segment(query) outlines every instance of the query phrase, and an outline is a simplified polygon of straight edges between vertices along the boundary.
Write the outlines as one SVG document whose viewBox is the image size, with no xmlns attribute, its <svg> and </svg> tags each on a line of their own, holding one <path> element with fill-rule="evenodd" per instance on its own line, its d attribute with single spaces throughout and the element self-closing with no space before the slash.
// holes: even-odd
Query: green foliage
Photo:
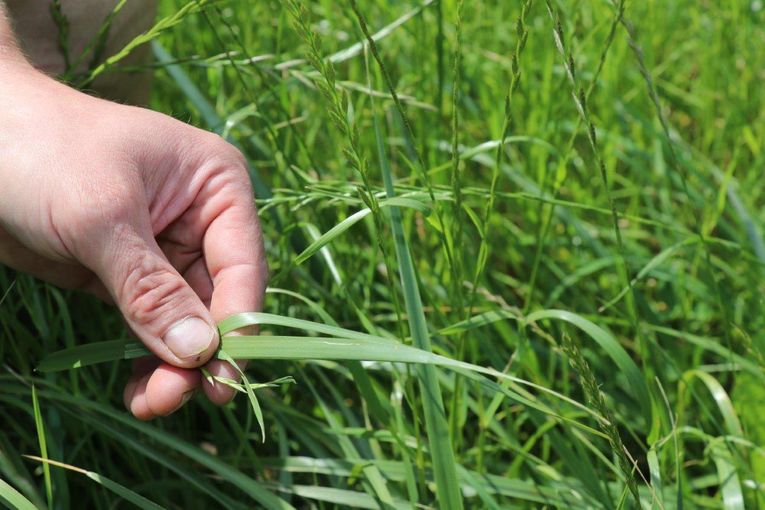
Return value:
<svg viewBox="0 0 765 510">
<path fill-rule="evenodd" d="M 140 44 L 152 43 L 155 52 L 153 108 L 227 136 L 249 159 L 273 274 L 263 313 L 240 314 L 222 322 L 223 359 L 252 359 L 243 382 L 218 380 L 246 394 L 221 409 L 197 398 L 170 418 L 142 424 L 123 411 L 121 395 L 130 360 L 148 352 L 126 334 L 118 313 L 88 296 L 59 290 L 0 267 L 0 502 L 15 508 L 99 508 L 158 505 L 165 508 L 650 508 L 654 509 L 761 508 L 765 503 L 765 383 L 764 228 L 765 102 L 765 14 L 759 2 L 595 2 L 460 0 L 388 2 L 162 0 L 156 25 L 113 55 L 101 55 L 110 25 L 123 14 L 120 0 L 84 53 L 71 56 L 66 80 L 86 87 L 105 72 L 130 77 L 123 59 Z M 52 2 L 62 48 L 73 34 L 57 2 Z M 257 323 L 261 336 L 224 336 L 235 329 Z M 84 62 L 90 71 L 73 73 Z"/>
</svg>

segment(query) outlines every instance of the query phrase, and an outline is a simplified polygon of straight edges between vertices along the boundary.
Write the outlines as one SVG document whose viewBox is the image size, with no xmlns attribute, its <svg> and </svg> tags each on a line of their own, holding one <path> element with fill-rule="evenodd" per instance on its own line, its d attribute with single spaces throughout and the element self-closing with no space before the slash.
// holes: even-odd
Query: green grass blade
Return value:
<svg viewBox="0 0 765 510">
<path fill-rule="evenodd" d="M 542 310 L 530 314 L 524 321 L 529 324 L 548 319 L 561 320 L 572 324 L 590 336 L 606 353 L 622 371 L 630 383 L 630 387 L 641 407 L 647 419 L 651 416 L 651 411 L 649 391 L 644 379 L 640 370 L 624 349 L 612 335 L 590 321 L 576 314 L 562 310 Z M 523 320 L 519 314 L 511 311 L 498 310 L 480 314 L 442 329 L 438 334 L 445 335 L 455 335 L 472 329 L 479 328 L 503 320 Z"/>
<path fill-rule="evenodd" d="M 319 333 L 341 335 L 326 337 L 291 336 L 223 336 L 221 349 L 218 354 L 219 359 L 344 360 L 413 363 L 432 367 L 439 366 L 451 369 L 461 373 L 480 374 L 528 386 L 564 401 L 587 412 L 592 412 L 581 404 L 561 394 L 539 385 L 534 384 L 498 371 L 438 355 L 423 349 L 406 345 L 394 340 L 303 320 L 263 313 L 253 312 L 234 315 L 220 323 L 221 331 L 229 332 L 242 327 L 265 324 L 287 326 Z M 57 353 L 51 355 L 62 361 L 58 364 L 46 363 L 46 368 L 50 371 L 74 368 L 66 362 L 75 359 L 80 367 L 88 362 L 77 352 L 88 345 L 63 350 L 67 356 Z M 481 380 L 492 389 L 547 414 L 556 414 L 548 408 L 541 406 L 522 396 L 487 380 Z M 113 351 L 115 360 L 148 355 L 148 351 L 138 343 L 130 343 Z"/>
<path fill-rule="evenodd" d="M 0 502 L 8 506 L 8 508 L 15 510 L 40 510 L 12 486 L 2 479 L 0 479 Z"/>
<path fill-rule="evenodd" d="M 372 212 L 368 207 L 358 211 L 345 219 L 323 234 L 313 242 L 301 253 L 294 259 L 293 264 L 298 265 L 304 262 L 325 246 L 334 240 Z M 411 208 L 427 214 L 431 211 L 425 204 L 419 201 L 400 197 L 396 197 L 391 199 L 380 201 L 378 206 L 381 208 L 394 206 Z"/>
<path fill-rule="evenodd" d="M 261 407 L 252 387 L 246 375 L 233 358 L 225 351 L 221 350 L 218 354 L 218 358 L 228 362 L 240 375 L 245 390 L 261 431 L 261 438 L 262 442 L 265 442 L 265 426 Z"/>
<path fill-rule="evenodd" d="M 94 472 L 89 472 L 85 475 L 92 480 L 98 483 L 115 494 L 145 510 L 163 510 L 163 507 L 132 491 L 112 480 Z"/>
<path fill-rule="evenodd" d="M 235 359 L 261 359 L 306 360 L 316 359 L 329 360 L 344 360 L 377 361 L 426 364 L 441 361 L 448 364 L 452 361 L 428 352 L 395 341 L 382 339 L 373 341 L 369 340 L 362 341 L 351 339 L 334 337 L 270 336 L 237 336 L 225 338 L 223 349 L 228 356 Z"/>
<path fill-rule="evenodd" d="M 200 448 L 177 437 L 173 434 L 159 429 L 149 424 L 138 421 L 122 412 L 118 412 L 98 402 L 76 398 L 56 391 L 46 391 L 43 396 L 54 401 L 67 408 L 78 406 L 84 410 L 96 412 L 98 416 L 94 416 L 90 413 L 76 413 L 75 415 L 86 423 L 90 423 L 108 418 L 122 425 L 135 430 L 175 453 L 208 469 L 225 481 L 240 489 L 261 506 L 269 510 L 296 510 L 293 506 L 275 495 L 268 490 L 259 482 L 215 456 L 208 453 Z"/>
<path fill-rule="evenodd" d="M 34 456 L 26 456 L 26 457 L 40 462 L 45 466 L 53 466 L 79 473 L 94 481 L 118 496 L 144 510 L 164 510 L 164 507 L 160 506 L 137 493 L 110 479 L 97 473 L 64 463 Z"/>
<path fill-rule="evenodd" d="M 331 229 L 323 234 L 313 242 L 301 253 L 294 259 L 294 265 L 298 265 L 306 261 L 323 247 L 332 241 L 367 216 L 372 212 L 369 208 L 365 208 L 348 217 Z"/>
<path fill-rule="evenodd" d="M 462 496 L 458 483 L 455 454 L 450 440 L 448 423 L 445 413 L 444 403 L 435 368 L 430 365 L 424 365 L 418 369 L 420 390 L 423 396 L 423 404 L 428 441 L 434 471 L 437 497 L 441 508 L 448 510 L 459 510 L 463 509 Z M 394 243 L 410 330 L 415 346 L 426 352 L 431 352 L 431 343 L 411 254 L 404 230 L 400 211 L 396 206 L 390 209 L 389 218 L 394 237 Z M 387 157 L 379 118 L 372 99 L 375 136 L 380 166 L 384 181 L 386 194 L 389 199 L 396 196 L 393 184 L 393 173 Z"/>
<path fill-rule="evenodd" d="M 44 424 L 37 395 L 36 387 L 32 384 L 32 398 L 34 418 L 41 458 L 48 459 L 47 442 Z M 48 505 L 49 510 L 53 508 L 53 493 L 50 468 L 47 464 L 43 464 L 43 469 L 45 488 Z"/>
<path fill-rule="evenodd" d="M 652 413 L 650 394 L 641 371 L 627 353 L 612 335 L 590 321 L 576 314 L 562 310 L 543 310 L 530 314 L 525 321 L 531 323 L 546 319 L 562 320 L 575 326 L 587 334 L 611 357 L 627 379 L 631 390 L 640 404 L 643 413 L 649 423 Z"/>
<path fill-rule="evenodd" d="M 40 372 L 52 372 L 72 368 L 77 368 L 94 364 L 122 359 L 125 359 L 126 346 L 126 342 L 119 340 L 99 342 L 81 345 L 61 350 L 53 353 L 45 357 L 40 363 L 36 369 Z"/>
<path fill-rule="evenodd" d="M 731 444 L 723 438 L 713 438 L 710 442 L 710 454 L 714 461 L 717 471 L 725 510 L 744 510 L 746 505 L 736 463 L 738 455 L 733 444 Z M 730 436 L 739 438 L 744 436 L 741 424 L 728 394 L 718 380 L 708 373 L 700 370 L 690 370 L 682 376 L 680 400 L 683 401 L 683 393 L 694 378 L 699 379 L 706 387 L 712 396 L 723 418 L 723 422 L 727 432 Z"/>
<path fill-rule="evenodd" d="M 395 340 L 358 332 L 330 325 L 318 323 L 300 319 L 259 312 L 246 312 L 231 316 L 220 322 L 218 326 L 221 335 L 225 335 L 237 329 L 248 326 L 259 325 L 267 325 L 288 327 L 310 332 L 317 333 L 362 341 L 369 340 L 374 341 L 378 340 L 396 342 Z"/>
<path fill-rule="evenodd" d="M 313 485 L 293 485 L 283 490 L 299 496 L 317 501 L 341 506 L 341 507 L 369 509 L 376 510 L 380 508 L 380 504 L 378 500 L 372 496 L 366 493 L 329 487 L 324 487 Z M 409 504 L 403 501 L 399 500 L 394 502 L 394 506 L 391 508 L 400 509 L 412 508 Z"/>
<path fill-rule="evenodd" d="M 683 375 L 683 381 L 687 384 L 694 378 L 701 380 L 712 396 L 719 409 L 724 421 L 728 434 L 743 437 L 744 435 L 741 424 L 728 394 L 719 381 L 710 374 L 700 370 L 692 370 Z"/>
<path fill-rule="evenodd" d="M 663 495 L 663 491 L 661 473 L 661 468 L 656 450 L 652 449 L 648 451 L 646 458 L 649 468 L 652 492 L 654 499 L 652 502 L 652 509 L 657 510 L 665 507 Z"/>
</svg>

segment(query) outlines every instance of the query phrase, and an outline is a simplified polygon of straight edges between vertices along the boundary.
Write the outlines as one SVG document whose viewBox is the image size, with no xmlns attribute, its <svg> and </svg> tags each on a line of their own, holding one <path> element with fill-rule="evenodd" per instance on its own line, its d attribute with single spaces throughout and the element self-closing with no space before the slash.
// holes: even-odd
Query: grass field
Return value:
<svg viewBox="0 0 765 510">
<path fill-rule="evenodd" d="M 253 343 L 249 382 L 282 382 L 256 390 L 266 439 L 246 395 L 221 409 L 198 397 L 173 417 L 142 424 L 128 415 L 120 401 L 130 362 L 116 361 L 50 373 L 34 372 L 41 359 L 66 347 L 127 338 L 118 313 L 90 297 L 57 289 L 0 268 L 0 500 L 20 508 L 129 508 L 130 502 L 144 508 L 553 508 L 736 509 L 765 507 L 765 240 L 765 185 L 765 9 L 761 1 L 471 0 L 341 1 L 317 0 L 182 2 L 163 0 L 152 42 L 156 57 L 152 108 L 221 134 L 239 146 L 249 159 L 266 239 L 271 278 L 265 311 L 275 315 L 261 327 L 262 336 L 291 335 L 290 348 Z M 114 57 L 96 73 L 130 72 Z"/>
</svg>

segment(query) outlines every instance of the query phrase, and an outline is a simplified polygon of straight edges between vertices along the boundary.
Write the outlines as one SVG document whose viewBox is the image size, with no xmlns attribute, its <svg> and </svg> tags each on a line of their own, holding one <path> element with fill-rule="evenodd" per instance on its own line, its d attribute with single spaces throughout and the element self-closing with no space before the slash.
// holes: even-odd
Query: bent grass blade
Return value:
<svg viewBox="0 0 765 510">
<path fill-rule="evenodd" d="M 640 370 L 626 351 L 612 334 L 582 316 L 563 310 L 548 309 L 535 312 L 529 315 L 525 319 L 518 313 L 507 310 L 497 310 L 479 314 L 440 330 L 439 334 L 447 336 L 459 334 L 466 331 L 486 326 L 498 321 L 507 320 L 514 320 L 531 324 L 544 320 L 558 320 L 572 324 L 585 333 L 612 359 L 628 380 L 633 394 L 647 417 L 651 416 L 651 409 L 649 391 Z"/>
</svg>

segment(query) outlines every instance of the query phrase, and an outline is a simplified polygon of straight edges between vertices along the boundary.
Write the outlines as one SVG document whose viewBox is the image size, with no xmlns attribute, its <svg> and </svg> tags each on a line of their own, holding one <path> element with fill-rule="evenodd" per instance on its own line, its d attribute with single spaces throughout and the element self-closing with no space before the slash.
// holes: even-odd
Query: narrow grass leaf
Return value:
<svg viewBox="0 0 765 510">
<path fill-rule="evenodd" d="M 44 424 L 37 395 L 36 387 L 32 384 L 32 398 L 34 418 L 39 447 L 40 449 L 40 454 L 44 459 L 48 459 L 47 442 Z M 46 495 L 48 504 L 48 508 L 53 508 L 53 493 L 50 468 L 47 464 L 43 464 L 43 470 Z"/>
<path fill-rule="evenodd" d="M 714 461 L 717 469 L 722 495 L 723 503 L 726 510 L 745 510 L 745 502 L 736 463 L 734 446 L 721 438 L 713 438 L 710 442 L 710 454 Z M 683 374 L 679 399 L 682 404 L 685 400 L 684 393 L 694 378 L 699 379 L 706 387 L 712 396 L 723 418 L 723 422 L 730 436 L 738 438 L 745 437 L 739 420 L 729 396 L 719 381 L 710 374 L 700 370 L 690 370 Z"/>
<path fill-rule="evenodd" d="M 586 333 L 611 357 L 627 379 L 631 390 L 640 404 L 643 413 L 649 423 L 652 413 L 650 394 L 641 371 L 627 353 L 612 335 L 590 321 L 576 314 L 562 310 L 542 310 L 529 315 L 526 320 L 529 323 L 547 319 L 561 320 L 570 323 Z"/>
<path fill-rule="evenodd" d="M 647 386 L 640 370 L 624 349 L 612 335 L 590 321 L 576 314 L 567 311 L 550 309 L 533 312 L 524 321 L 529 324 L 548 319 L 561 320 L 572 324 L 589 335 L 606 353 L 622 371 L 630 384 L 630 389 L 634 394 L 647 418 L 651 416 L 650 398 Z M 479 328 L 503 320 L 511 320 L 522 321 L 521 314 L 508 310 L 496 310 L 477 315 L 449 326 L 439 331 L 440 335 L 455 335 L 472 329 Z"/>
<path fill-rule="evenodd" d="M 492 369 L 452 359 L 389 339 L 306 321 L 262 313 L 253 312 L 234 315 L 222 322 L 226 326 L 220 330 L 228 332 L 241 327 L 258 324 L 286 325 L 320 333 L 340 333 L 341 337 L 286 336 L 227 336 L 222 338 L 222 345 L 217 355 L 221 359 L 337 360 L 412 363 L 430 367 L 437 365 L 465 374 L 480 374 L 528 386 L 564 401 L 592 415 L 591 410 L 576 401 L 550 389 Z M 534 402 L 527 397 L 503 387 L 489 380 L 481 378 L 480 382 L 492 390 L 502 393 L 519 402 L 548 414 L 558 416 L 551 409 Z M 149 355 L 148 351 L 139 344 L 127 344 L 121 352 L 116 352 L 114 360 Z M 64 370 L 72 367 L 65 364 L 55 365 L 48 363 L 47 368 L 51 370 Z M 76 354 L 78 347 L 65 350 Z M 82 356 L 66 356 L 78 358 Z M 248 382 L 246 387 L 252 387 Z"/>
<path fill-rule="evenodd" d="M 137 493 L 110 479 L 97 473 L 64 463 L 44 458 L 33 456 L 25 456 L 27 458 L 41 462 L 44 466 L 50 465 L 79 473 L 94 481 L 118 496 L 144 510 L 164 510 L 164 507 L 160 506 Z"/>
<path fill-rule="evenodd" d="M 463 506 L 456 470 L 457 463 L 450 439 L 441 390 L 434 366 L 424 365 L 418 370 L 420 389 L 422 394 L 427 436 L 435 477 L 437 497 L 441 507 L 447 510 L 461 510 Z M 410 330 L 415 345 L 427 353 L 431 350 L 430 338 L 408 241 L 405 235 L 400 210 L 394 206 L 390 212 L 389 217 L 394 236 L 394 243 Z M 386 154 L 379 117 L 372 99 L 376 145 L 387 197 L 393 199 L 396 195 L 393 185 L 393 174 Z M 364 23 L 360 13 L 356 10 L 360 23 Z M 356 9 L 356 4 L 352 1 L 352 6 Z"/>
<path fill-rule="evenodd" d="M 54 390 L 39 393 L 46 398 L 51 399 L 67 409 L 76 406 L 81 409 L 93 411 L 101 416 L 95 416 L 90 413 L 75 413 L 77 417 L 86 423 L 101 422 L 104 418 L 108 418 L 127 427 L 135 430 L 166 448 L 194 462 L 198 463 L 213 472 L 223 480 L 239 488 L 261 506 L 270 510 L 296 510 L 293 506 L 269 491 L 258 481 L 250 477 L 217 457 L 206 452 L 200 448 L 185 441 L 168 432 L 159 429 L 146 423 L 140 422 L 122 412 L 118 412 L 97 402 L 70 396 Z"/>
<path fill-rule="evenodd" d="M 243 385 L 260 428 L 262 442 L 265 442 L 265 426 L 261 407 L 255 394 L 252 386 L 243 370 L 239 366 L 235 360 L 225 351 L 221 349 L 218 353 L 218 358 L 228 362 L 239 374 L 242 380 Z"/>
<path fill-rule="evenodd" d="M 37 371 L 42 372 L 50 372 L 62 370 L 62 369 L 77 368 L 94 364 L 122 359 L 125 359 L 126 342 L 121 340 L 98 342 L 80 345 L 55 352 L 45 357 L 37 367 Z"/>
<path fill-rule="evenodd" d="M 663 491 L 661 473 L 661 468 L 656 450 L 652 449 L 647 452 L 646 460 L 649 468 L 651 485 L 654 498 L 652 502 L 652 509 L 656 510 L 665 508 L 663 496 Z"/>
<path fill-rule="evenodd" d="M 369 494 L 361 492 L 313 485 L 294 485 L 281 489 L 296 495 L 309 499 L 321 502 L 339 505 L 343 507 L 369 509 L 376 510 L 380 508 L 380 504 L 378 500 Z M 399 509 L 406 509 L 413 508 L 407 502 L 400 500 L 396 500 L 392 508 Z"/>
<path fill-rule="evenodd" d="M 372 212 L 368 207 L 360 210 L 348 217 L 320 236 L 295 258 L 293 265 L 300 265 L 312 256 L 322 248 L 334 240 Z M 427 214 L 431 211 L 423 202 L 403 197 L 398 197 L 385 200 L 379 202 L 379 208 L 390 207 L 406 207 L 414 209 Z"/>
<path fill-rule="evenodd" d="M 2 479 L 0 479 L 0 502 L 6 505 L 13 510 L 40 510 L 12 486 Z"/>
</svg>

